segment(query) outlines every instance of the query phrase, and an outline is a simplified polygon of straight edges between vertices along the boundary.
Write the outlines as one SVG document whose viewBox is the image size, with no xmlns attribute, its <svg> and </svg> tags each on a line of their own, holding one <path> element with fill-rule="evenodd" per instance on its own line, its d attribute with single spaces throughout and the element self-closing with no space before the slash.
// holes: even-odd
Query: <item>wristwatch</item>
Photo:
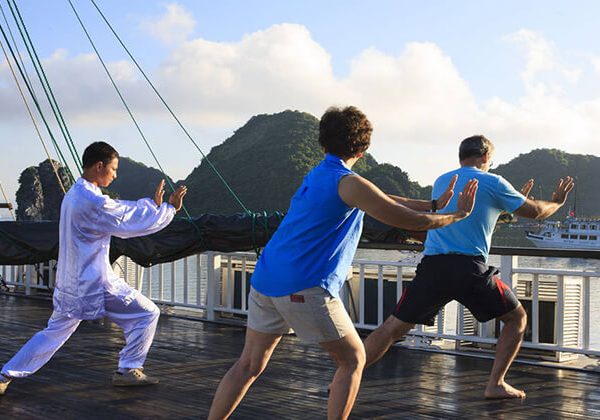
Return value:
<svg viewBox="0 0 600 420">
<path fill-rule="evenodd" d="M 437 200 L 433 199 L 432 201 L 431 199 L 431 212 L 434 213 L 437 211 Z"/>
</svg>

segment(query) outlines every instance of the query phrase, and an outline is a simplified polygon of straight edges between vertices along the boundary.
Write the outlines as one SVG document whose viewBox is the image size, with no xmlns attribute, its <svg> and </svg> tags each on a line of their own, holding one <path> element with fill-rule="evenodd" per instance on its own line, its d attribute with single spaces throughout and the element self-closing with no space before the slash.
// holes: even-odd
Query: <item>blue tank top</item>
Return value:
<svg viewBox="0 0 600 420">
<path fill-rule="evenodd" d="M 251 284 L 257 291 L 265 295 L 274 297 L 292 294 L 304 289 L 319 286 L 325 289 L 334 297 L 339 297 L 339 291 L 347 277 L 361 235 L 364 212 L 358 209 L 347 206 L 339 196 L 338 185 L 342 177 L 354 174 L 339 157 L 329 154 L 305 177 L 302 184 L 293 197 L 287 214 L 274 235 L 268 243 L 258 261 L 254 273 L 251 278 Z"/>
</svg>

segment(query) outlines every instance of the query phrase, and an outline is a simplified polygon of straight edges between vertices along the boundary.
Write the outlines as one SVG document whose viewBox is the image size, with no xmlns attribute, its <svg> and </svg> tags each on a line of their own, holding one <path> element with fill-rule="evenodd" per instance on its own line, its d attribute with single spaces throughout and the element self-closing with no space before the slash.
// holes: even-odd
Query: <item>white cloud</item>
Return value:
<svg viewBox="0 0 600 420">
<path fill-rule="evenodd" d="M 329 53 L 315 40 L 304 26 L 295 24 L 279 24 L 246 35 L 236 42 L 215 42 L 200 38 L 174 44 L 167 58 L 151 74 L 161 92 L 194 133 L 201 133 L 201 143 L 206 150 L 225 139 L 223 133 L 239 128 L 251 115 L 294 109 L 310 112 L 318 116 L 330 105 L 355 104 L 365 111 L 374 124 L 373 153 L 377 159 L 399 165 L 418 181 L 430 183 L 441 172 L 457 165 L 457 145 L 462 138 L 477 133 L 488 135 L 497 145 L 497 162 L 502 162 L 537 147 L 558 147 L 573 152 L 600 154 L 595 138 L 600 129 L 600 97 L 577 101 L 569 97 L 570 89 L 579 82 L 583 70 L 566 61 L 558 48 L 539 34 L 524 29 L 506 37 L 523 53 L 524 65 L 521 75 L 525 93 L 516 100 L 507 100 L 500 91 L 486 100 L 478 100 L 450 57 L 435 43 L 409 42 L 399 55 L 391 55 L 372 47 L 355 56 L 347 75 L 339 77 L 334 74 Z M 130 126 L 127 116 L 95 57 L 91 55 L 69 56 L 66 51 L 60 50 L 45 60 L 46 69 L 67 116 L 87 140 L 102 137 L 126 142 L 126 149 L 146 156 L 136 133 Z M 171 122 L 144 81 L 139 79 L 128 60 L 109 63 L 120 86 L 143 127 L 151 126 L 149 133 L 151 142 L 164 150 L 161 157 L 183 174 L 196 166 L 199 156 L 179 150 L 189 146 L 175 128 L 165 128 Z M 0 66 L 0 124 L 15 117 L 15 99 L 5 67 Z M 600 72 L 600 59 L 596 59 L 595 64 Z"/>
<path fill-rule="evenodd" d="M 590 59 L 590 61 L 596 73 L 600 76 L 600 56 L 591 56 Z"/>
<path fill-rule="evenodd" d="M 146 19 L 141 22 L 139 26 L 141 30 L 147 33 L 167 45 L 174 45 L 186 41 L 193 32 L 195 27 L 195 21 L 192 15 L 182 6 L 175 3 L 166 4 L 166 13 L 162 16 Z"/>
</svg>

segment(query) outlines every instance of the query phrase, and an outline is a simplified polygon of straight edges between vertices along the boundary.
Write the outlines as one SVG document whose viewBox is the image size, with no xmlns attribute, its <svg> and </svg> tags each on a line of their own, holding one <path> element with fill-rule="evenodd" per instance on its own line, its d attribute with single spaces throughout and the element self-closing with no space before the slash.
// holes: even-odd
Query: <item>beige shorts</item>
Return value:
<svg viewBox="0 0 600 420">
<path fill-rule="evenodd" d="M 303 342 L 313 344 L 334 341 L 356 332 L 354 325 L 341 300 L 333 297 L 324 289 L 320 287 L 313 287 L 289 295 L 278 297 L 268 297 L 251 288 L 249 300 L 248 327 L 256 331 L 271 334 L 289 334 L 292 329 Z"/>
</svg>

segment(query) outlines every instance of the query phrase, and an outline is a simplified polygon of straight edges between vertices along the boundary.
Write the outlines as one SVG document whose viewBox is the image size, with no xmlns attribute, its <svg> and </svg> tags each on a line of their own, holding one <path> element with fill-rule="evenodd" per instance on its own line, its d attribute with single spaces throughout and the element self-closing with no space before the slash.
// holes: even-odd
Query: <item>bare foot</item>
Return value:
<svg viewBox="0 0 600 420">
<path fill-rule="evenodd" d="M 503 384 L 492 386 L 488 384 L 485 390 L 484 395 L 486 399 L 523 399 L 526 397 L 526 393 L 513 387 L 505 382 L 501 383 Z"/>
</svg>

